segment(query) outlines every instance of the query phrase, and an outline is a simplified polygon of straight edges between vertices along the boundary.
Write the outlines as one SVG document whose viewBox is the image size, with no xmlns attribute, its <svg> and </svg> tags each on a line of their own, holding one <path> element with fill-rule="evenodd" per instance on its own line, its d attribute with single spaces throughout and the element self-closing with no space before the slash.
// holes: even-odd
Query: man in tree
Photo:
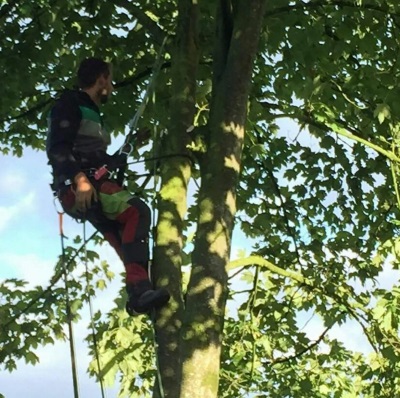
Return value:
<svg viewBox="0 0 400 398">
<path fill-rule="evenodd" d="M 139 197 L 134 197 L 109 177 L 109 168 L 121 164 L 121 155 L 109 156 L 106 151 L 111 139 L 104 128 L 99 109 L 100 105 L 106 103 L 113 90 L 111 65 L 98 58 L 88 58 L 81 62 L 77 75 L 80 90 L 66 91 L 51 109 L 47 142 L 47 153 L 53 172 L 55 189 L 65 212 L 76 219 L 86 219 L 97 229 L 114 248 L 123 262 L 126 270 L 126 288 L 128 295 L 126 308 L 129 314 L 146 313 L 167 303 L 170 294 L 164 289 L 154 289 L 149 279 L 147 270 L 149 258 L 148 238 L 151 214 L 148 206 Z M 137 137 L 138 141 L 142 141 L 144 137 Z"/>
</svg>

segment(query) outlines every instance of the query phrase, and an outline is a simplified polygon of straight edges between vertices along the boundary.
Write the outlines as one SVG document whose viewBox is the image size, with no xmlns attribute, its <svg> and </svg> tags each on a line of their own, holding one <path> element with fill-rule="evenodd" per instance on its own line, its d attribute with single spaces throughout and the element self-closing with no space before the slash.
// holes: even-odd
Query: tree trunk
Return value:
<svg viewBox="0 0 400 398">
<path fill-rule="evenodd" d="M 198 225 L 192 257 L 192 272 L 187 295 L 182 334 L 182 360 L 183 368 L 181 392 L 180 398 L 216 398 L 218 391 L 220 359 L 225 308 L 227 295 L 227 265 L 229 261 L 232 233 L 236 208 L 236 187 L 240 170 L 246 112 L 253 63 L 260 34 L 265 6 L 265 0 L 242 0 L 234 1 L 220 0 L 217 16 L 217 38 L 216 42 L 212 101 L 206 139 L 208 146 L 201 168 L 202 183 L 199 194 Z"/>
<path fill-rule="evenodd" d="M 157 353 L 162 381 L 161 389 L 157 379 L 153 397 L 160 398 L 162 390 L 165 398 L 179 398 L 180 382 L 182 377 L 180 335 L 183 314 L 182 281 L 181 267 L 182 263 L 183 234 L 184 220 L 187 208 L 187 187 L 191 174 L 191 164 L 186 146 L 188 139 L 187 129 L 192 125 L 195 111 L 196 72 L 198 63 L 197 46 L 197 5 L 190 0 L 180 0 L 178 6 L 178 23 L 172 58 L 172 83 L 171 118 L 167 136 L 163 140 L 161 155 L 178 155 L 162 161 L 161 168 L 161 189 L 159 194 L 156 239 L 154 277 L 157 286 L 166 286 L 171 294 L 171 299 L 168 306 L 161 310 L 157 315 L 155 328 L 158 347 Z"/>
</svg>

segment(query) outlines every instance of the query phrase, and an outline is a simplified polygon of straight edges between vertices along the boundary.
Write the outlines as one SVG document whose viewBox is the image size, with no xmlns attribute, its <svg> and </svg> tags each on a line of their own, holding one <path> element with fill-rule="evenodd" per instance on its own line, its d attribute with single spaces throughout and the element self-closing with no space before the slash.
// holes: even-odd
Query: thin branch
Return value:
<svg viewBox="0 0 400 398">
<path fill-rule="evenodd" d="M 13 9 L 17 4 L 18 0 L 13 0 L 15 1 L 11 1 L 6 4 L 1 8 L 0 9 L 0 19 L 6 16 L 7 16 L 7 14 L 13 10 Z"/>
<path fill-rule="evenodd" d="M 151 75 L 152 71 L 153 71 L 153 67 L 149 67 L 144 70 L 136 75 L 129 78 L 120 82 L 116 82 L 113 87 L 117 89 L 120 88 L 125 87 L 131 85 L 137 81 L 143 79 L 144 79 Z M 167 61 L 162 64 L 160 68 L 161 70 L 170 68 L 171 66 L 171 61 Z M 200 64 L 198 65 L 205 65 L 210 66 L 212 63 L 212 61 L 203 61 L 198 63 Z"/>
<path fill-rule="evenodd" d="M 388 7 L 381 7 L 377 5 L 373 4 L 365 4 L 357 5 L 354 1 L 336 0 L 326 0 L 324 1 L 318 1 L 296 4 L 288 6 L 275 8 L 266 12 L 266 17 L 276 16 L 277 15 L 291 12 L 295 10 L 306 10 L 313 9 L 321 7 L 337 6 L 343 8 L 343 7 L 354 8 L 361 10 L 367 10 L 382 13 L 386 15 L 395 16 L 400 16 L 400 13 L 390 12 Z"/>
<path fill-rule="evenodd" d="M 1 119 L 0 118 L 0 123 L 9 122 L 11 121 L 20 119 L 30 115 L 40 110 L 53 101 L 53 98 L 50 98 L 45 101 L 41 102 L 33 107 L 27 110 L 16 116 L 11 116 L 7 118 Z"/>
<path fill-rule="evenodd" d="M 356 309 L 351 304 L 344 300 L 338 295 L 335 293 L 331 293 L 329 296 L 339 304 L 345 306 L 347 311 L 353 318 L 361 327 L 368 341 L 375 352 L 378 353 L 378 349 L 376 348 L 375 344 L 370 335 L 367 329 L 367 328 L 362 321 L 366 322 L 370 322 L 370 319 L 369 319 L 360 314 L 357 314 Z M 358 305 L 359 309 L 361 309 L 361 305 Z M 324 290 L 321 291 L 324 292 Z"/>
<path fill-rule="evenodd" d="M 252 292 L 252 289 L 245 289 L 243 290 L 234 291 L 231 293 L 233 297 L 233 295 L 235 295 L 246 294 L 244 293 L 249 294 Z"/>
<path fill-rule="evenodd" d="M 363 316 L 355 311 L 358 309 L 362 309 L 361 305 L 357 303 L 352 304 L 343 299 L 335 293 L 327 293 L 323 287 L 313 285 L 311 281 L 300 274 L 296 272 L 284 269 L 275 265 L 261 257 L 256 255 L 253 255 L 246 258 L 233 261 L 229 263 L 227 267 L 228 271 L 239 267 L 252 266 L 258 265 L 259 266 L 267 269 L 274 273 L 290 279 L 294 280 L 304 286 L 319 291 L 326 296 L 331 298 L 337 304 L 345 306 L 347 311 L 360 325 L 373 349 L 377 352 L 377 349 L 369 334 L 367 329 L 362 320 L 369 321 Z"/>
<path fill-rule="evenodd" d="M 375 144 L 355 134 L 356 130 L 352 129 L 351 127 L 347 126 L 345 122 L 339 119 L 337 119 L 332 123 L 327 122 L 323 123 L 315 120 L 310 117 L 303 117 L 302 119 L 307 123 L 323 129 L 327 129 L 335 133 L 360 143 L 370 148 L 383 155 L 392 161 L 400 163 L 400 158 L 393 153 L 384 149 L 378 145 Z M 343 127 L 336 125 L 340 123 Z"/>
<path fill-rule="evenodd" d="M 295 227 L 291 229 L 287 209 L 277 180 L 274 175 L 272 170 L 268 166 L 266 160 L 263 160 L 259 165 L 257 161 L 258 166 L 264 168 L 267 172 L 271 180 L 277 195 L 279 196 L 280 201 L 282 205 L 280 207 L 283 211 L 283 216 L 284 220 L 287 230 L 289 236 L 291 237 L 295 247 L 295 250 L 298 262 L 301 264 L 301 258 L 297 241 L 296 236 L 296 231 Z M 261 144 L 261 136 L 257 127 L 254 128 L 257 133 L 256 139 L 258 144 Z"/>
<path fill-rule="evenodd" d="M 250 318 L 251 324 L 254 324 L 254 313 L 253 311 L 257 295 L 259 279 L 259 271 L 260 271 L 258 266 L 256 266 L 256 269 L 253 282 L 253 288 L 248 303 L 248 307 L 247 307 L 250 314 Z M 256 365 L 256 345 L 257 337 L 255 336 L 254 329 L 252 332 L 253 341 L 252 342 L 252 359 L 250 375 L 250 379 L 253 380 L 254 373 Z"/>
<path fill-rule="evenodd" d="M 131 85 L 137 81 L 145 78 L 151 75 L 153 68 L 149 67 L 144 70 L 136 75 L 129 78 L 120 82 L 115 83 L 114 88 L 118 89 L 119 88 L 125 87 Z M 161 65 L 161 69 L 171 68 L 171 62 L 169 61 L 165 62 Z"/>
<path fill-rule="evenodd" d="M 120 0 L 119 5 L 125 8 L 129 12 L 130 12 L 135 19 L 149 32 L 156 43 L 161 46 L 163 41 L 166 34 L 163 30 L 158 24 L 154 21 L 144 12 L 143 8 L 135 5 L 129 0 Z"/>
<path fill-rule="evenodd" d="M 314 341 L 314 342 L 298 352 L 288 357 L 285 357 L 274 359 L 270 361 L 266 361 L 265 364 L 268 365 L 273 365 L 277 364 L 291 361 L 300 357 L 314 348 L 320 344 L 328 332 L 334 325 L 336 323 L 331 323 L 333 324 L 328 327 L 327 327 L 317 340 Z"/>
<path fill-rule="evenodd" d="M 0 123 L 9 122 L 20 119 L 27 116 L 40 110 L 53 101 L 54 101 L 54 98 L 50 98 L 40 103 L 16 116 L 12 116 L 2 119 L 0 119 Z M 138 73 L 138 74 L 127 79 L 116 83 L 114 86 L 116 89 L 124 87 L 129 86 L 140 80 L 144 79 L 152 74 L 152 67 L 148 67 L 143 71 Z M 161 69 L 169 68 L 171 66 L 171 62 L 165 62 L 161 67 Z"/>
<path fill-rule="evenodd" d="M 228 277 L 228 280 L 230 280 L 234 278 L 242 272 L 245 268 L 246 267 L 242 267 L 233 274 Z"/>
<path fill-rule="evenodd" d="M 398 181 L 397 175 L 398 173 L 398 165 L 393 162 L 391 162 L 391 171 L 393 182 L 393 184 L 396 196 L 397 203 L 397 207 L 400 209 L 400 195 Z M 395 153 L 395 139 L 393 139 L 392 146 L 392 153 Z"/>
</svg>

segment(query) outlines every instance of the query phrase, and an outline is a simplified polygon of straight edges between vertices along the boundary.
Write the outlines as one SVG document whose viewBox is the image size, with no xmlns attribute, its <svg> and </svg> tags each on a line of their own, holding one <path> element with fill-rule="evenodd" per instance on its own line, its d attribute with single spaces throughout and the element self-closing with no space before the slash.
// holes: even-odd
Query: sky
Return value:
<svg viewBox="0 0 400 398">
<path fill-rule="evenodd" d="M 12 277 L 27 280 L 31 286 L 39 285 L 47 287 L 61 249 L 58 231 L 58 218 L 49 184 L 51 180 L 50 172 L 45 153 L 27 149 L 22 158 L 7 156 L 0 156 L 0 169 L 2 173 L 2 183 L 0 189 L 0 281 Z M 69 347 L 67 342 L 58 342 L 53 346 L 48 346 L 37 350 L 41 362 L 35 366 L 27 365 L 22 361 L 18 362 L 16 372 L 0 371 L 0 393 L 7 398 L 27 397 L 32 398 L 71 398 L 73 394 Z M 89 312 L 85 306 L 82 320 L 74 326 L 80 393 L 81 398 L 101 397 L 99 385 L 88 377 L 86 370 L 90 361 L 84 340 L 87 334 L 86 328 L 89 323 Z M 357 324 L 350 322 L 343 327 L 334 327 L 329 334 L 343 341 L 349 348 L 368 353 L 370 349 Z M 107 310 L 111 308 L 120 286 L 120 279 L 116 278 L 93 302 L 94 312 L 98 309 Z M 99 251 L 101 258 L 109 262 L 112 271 L 118 274 L 122 271 L 122 264 L 110 247 L 106 244 Z M 311 338 L 318 338 L 324 328 L 317 317 L 309 318 L 308 314 L 304 314 L 304 329 Z M 399 278 L 399 274 L 388 266 L 380 278 L 381 287 L 390 288 Z M 82 226 L 65 216 L 64 225 L 64 233 L 70 238 L 82 233 Z M 235 234 L 232 253 L 234 258 L 240 248 L 249 248 L 249 243 L 241 234 Z M 107 397 L 112 398 L 118 396 L 117 387 L 106 391 Z M 88 235 L 93 231 L 90 226 Z"/>
</svg>

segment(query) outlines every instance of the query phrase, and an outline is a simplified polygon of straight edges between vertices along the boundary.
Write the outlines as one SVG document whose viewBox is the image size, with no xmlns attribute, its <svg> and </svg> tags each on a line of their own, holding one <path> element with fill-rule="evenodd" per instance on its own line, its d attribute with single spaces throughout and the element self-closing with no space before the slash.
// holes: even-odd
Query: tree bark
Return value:
<svg viewBox="0 0 400 398">
<path fill-rule="evenodd" d="M 214 64 L 213 93 L 206 139 L 208 147 L 201 166 L 202 183 L 199 194 L 198 221 L 194 251 L 192 255 L 192 271 L 188 289 L 182 332 L 182 360 L 183 368 L 181 392 L 180 398 L 216 398 L 218 390 L 220 359 L 227 292 L 227 265 L 230 257 L 231 239 L 236 209 L 236 188 L 241 165 L 241 159 L 248 98 L 254 59 L 261 30 L 266 0 L 240 0 L 236 1 L 220 0 L 217 15 L 217 33 Z"/>
</svg>

